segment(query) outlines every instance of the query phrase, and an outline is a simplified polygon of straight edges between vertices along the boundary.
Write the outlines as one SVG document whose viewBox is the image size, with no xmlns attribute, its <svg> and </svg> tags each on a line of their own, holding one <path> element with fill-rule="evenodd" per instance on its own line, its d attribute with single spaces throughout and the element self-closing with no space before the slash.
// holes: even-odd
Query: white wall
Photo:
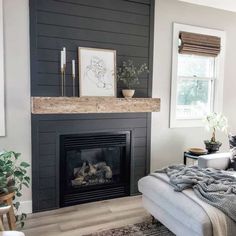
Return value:
<svg viewBox="0 0 236 236">
<path fill-rule="evenodd" d="M 28 0 L 4 0 L 3 12 L 4 16 L 4 32 L 5 64 L 5 90 L 6 102 L 5 106 L 6 110 L 6 137 L 0 137 L 0 149 L 13 150 L 21 153 L 24 160 L 31 163 L 31 128 L 30 105 L 30 65 L 29 42 L 29 5 Z M 31 211 L 31 190 L 27 189 L 24 189 L 23 197 L 21 199 L 23 202 L 23 211 L 27 212 Z M 31 177 L 31 170 L 29 170 L 30 174 Z"/>
<path fill-rule="evenodd" d="M 190 147 L 204 147 L 203 140 L 209 138 L 209 134 L 202 128 L 180 128 L 170 129 L 169 126 L 171 79 L 172 41 L 172 30 L 173 22 L 217 29 L 226 30 L 226 50 L 224 90 L 223 113 L 228 117 L 230 126 L 230 131 L 236 134 L 236 111 L 235 107 L 236 97 L 236 78 L 235 73 L 236 53 L 236 32 L 235 28 L 236 20 L 236 13 L 229 12 L 212 8 L 195 5 L 177 1 L 178 0 L 156 0 L 155 19 L 154 59 L 153 90 L 153 97 L 161 97 L 161 112 L 152 115 L 152 139 L 151 162 L 151 170 L 175 163 L 182 163 L 183 159 L 183 151 Z M 226 135 L 221 134 L 217 137 L 223 142 L 224 146 L 221 150 L 228 151 L 228 144 Z"/>
</svg>

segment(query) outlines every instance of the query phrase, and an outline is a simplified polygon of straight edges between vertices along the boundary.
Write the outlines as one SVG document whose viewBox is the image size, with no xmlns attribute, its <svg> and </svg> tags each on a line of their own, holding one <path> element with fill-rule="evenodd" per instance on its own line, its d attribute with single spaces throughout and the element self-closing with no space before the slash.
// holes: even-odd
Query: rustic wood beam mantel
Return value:
<svg viewBox="0 0 236 236">
<path fill-rule="evenodd" d="M 92 113 L 126 113 L 137 112 L 135 113 L 144 112 L 160 112 L 160 98 L 135 98 L 127 99 L 123 98 L 93 97 L 83 97 L 79 98 L 69 97 L 32 97 L 32 114 L 69 114 Z"/>
</svg>

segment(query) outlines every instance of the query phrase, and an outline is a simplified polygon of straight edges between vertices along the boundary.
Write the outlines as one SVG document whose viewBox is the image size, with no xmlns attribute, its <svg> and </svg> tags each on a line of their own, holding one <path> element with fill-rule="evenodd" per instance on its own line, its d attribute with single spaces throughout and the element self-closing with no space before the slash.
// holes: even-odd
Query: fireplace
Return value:
<svg viewBox="0 0 236 236">
<path fill-rule="evenodd" d="M 130 131 L 124 131 L 120 132 L 93 133 L 66 135 L 60 135 L 60 207 L 68 206 L 81 203 L 106 199 L 126 196 L 130 195 L 130 146 L 131 142 L 130 137 Z"/>
</svg>

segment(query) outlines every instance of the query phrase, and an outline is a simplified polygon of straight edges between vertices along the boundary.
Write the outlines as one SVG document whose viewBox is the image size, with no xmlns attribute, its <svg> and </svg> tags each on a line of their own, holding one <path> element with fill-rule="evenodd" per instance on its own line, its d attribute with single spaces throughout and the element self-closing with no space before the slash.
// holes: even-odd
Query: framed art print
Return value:
<svg viewBox="0 0 236 236">
<path fill-rule="evenodd" d="M 79 55 L 79 77 L 80 81 L 79 85 L 80 89 L 80 96 L 97 96 L 108 97 L 106 96 L 115 97 L 116 95 L 116 50 L 101 49 L 93 48 L 79 47 L 78 51 Z"/>
</svg>

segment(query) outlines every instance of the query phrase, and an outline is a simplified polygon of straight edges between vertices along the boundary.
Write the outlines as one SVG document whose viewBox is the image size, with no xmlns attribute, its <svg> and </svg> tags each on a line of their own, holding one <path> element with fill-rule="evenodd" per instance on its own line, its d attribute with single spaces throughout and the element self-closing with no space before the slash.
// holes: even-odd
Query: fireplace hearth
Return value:
<svg viewBox="0 0 236 236">
<path fill-rule="evenodd" d="M 130 137 L 130 131 L 124 131 L 120 132 L 92 133 L 81 134 L 63 135 L 60 136 L 60 206 L 63 207 L 86 202 L 109 199 L 110 198 L 121 197 L 130 195 L 130 146 L 131 142 Z"/>
</svg>

